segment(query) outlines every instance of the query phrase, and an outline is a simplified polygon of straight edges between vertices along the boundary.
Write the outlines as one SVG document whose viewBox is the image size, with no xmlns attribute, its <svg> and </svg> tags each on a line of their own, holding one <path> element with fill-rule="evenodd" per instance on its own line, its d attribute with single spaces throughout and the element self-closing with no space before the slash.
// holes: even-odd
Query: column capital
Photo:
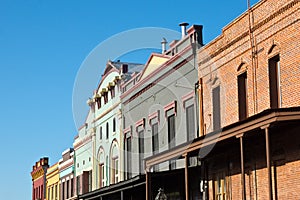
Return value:
<svg viewBox="0 0 300 200">
<path fill-rule="evenodd" d="M 267 124 L 260 127 L 262 129 L 266 129 L 270 127 L 270 124 Z"/>
</svg>

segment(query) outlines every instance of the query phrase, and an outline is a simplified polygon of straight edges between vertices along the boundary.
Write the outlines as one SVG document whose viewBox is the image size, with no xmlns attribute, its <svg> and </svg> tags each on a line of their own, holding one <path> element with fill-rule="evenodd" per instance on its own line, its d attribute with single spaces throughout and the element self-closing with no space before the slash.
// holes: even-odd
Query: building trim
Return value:
<svg viewBox="0 0 300 200">
<path fill-rule="evenodd" d="M 74 150 L 77 150 L 88 143 L 92 141 L 92 136 L 88 136 L 86 137 L 81 140 L 77 142 L 75 142 L 73 146 L 74 146 Z"/>
<path fill-rule="evenodd" d="M 158 123 L 160 123 L 160 110 L 158 110 L 154 112 L 149 115 L 148 116 L 148 122 L 150 126 L 151 124 L 151 120 L 152 120 L 156 118 L 158 119 Z"/>
<path fill-rule="evenodd" d="M 300 107 L 296 107 L 292 108 L 270 109 L 262 112 L 243 121 L 232 124 L 226 127 L 219 131 L 210 133 L 204 136 L 197 139 L 192 143 L 187 143 L 180 145 L 174 149 L 159 153 L 154 156 L 149 157 L 145 159 L 145 167 L 148 172 L 152 166 L 153 166 L 172 159 L 178 157 L 180 157 L 191 152 L 227 139 L 238 136 L 242 133 L 245 133 L 255 129 L 259 129 L 264 126 L 272 123 L 279 122 L 287 121 L 300 120 Z"/>
<path fill-rule="evenodd" d="M 136 128 L 140 126 L 146 127 L 145 126 L 145 118 L 143 118 L 139 120 L 135 123 Z"/>
<path fill-rule="evenodd" d="M 224 51 L 232 46 L 236 43 L 249 35 L 249 31 L 247 30 L 245 31 L 230 42 L 222 46 L 216 51 L 205 58 L 200 62 L 199 61 L 198 65 L 202 65 L 206 63 L 223 52 Z M 280 15 L 288 10 L 300 2 L 299 0 L 294 0 L 294 1 L 286 5 L 280 9 L 279 10 L 255 25 L 253 25 L 255 26 L 251 29 L 253 33 L 255 31 L 258 29 L 274 19 L 279 15 Z M 248 14 L 245 14 L 240 17 L 241 18 L 236 19 L 233 23 L 228 25 L 228 26 L 223 29 L 223 33 L 213 41 L 204 47 L 204 49 L 208 49 L 209 47 L 213 45 L 218 41 L 222 40 L 223 38 L 224 33 L 227 29 L 235 24 L 240 20 Z M 268 1 L 263 1 L 266 2 Z"/>
<path fill-rule="evenodd" d="M 175 117 L 177 114 L 177 101 L 175 100 L 165 106 L 164 107 L 165 116 L 167 117 L 167 113 L 168 111 L 173 109 L 174 111 Z"/>
<path fill-rule="evenodd" d="M 179 53 L 177 54 L 169 60 L 167 61 L 158 68 L 151 73 L 146 77 L 140 81 L 135 85 L 127 91 L 121 95 L 121 98 L 124 98 L 128 96 L 134 92 L 137 88 L 141 86 L 152 78 L 157 75 L 158 72 L 162 71 L 165 67 L 170 65 L 180 58 L 181 58 L 181 56 L 188 52 L 188 51 L 192 49 L 192 46 L 190 45 L 187 47 Z M 143 88 L 138 91 L 140 92 L 138 92 L 133 95 L 127 100 L 124 103 L 125 105 L 129 103 L 136 98 L 155 85 L 154 83 L 156 83 L 162 80 L 168 76 L 172 73 L 180 68 L 184 65 L 189 61 L 193 59 L 194 58 L 193 54 L 182 61 L 174 67 L 166 72 L 154 81 Z"/>
</svg>

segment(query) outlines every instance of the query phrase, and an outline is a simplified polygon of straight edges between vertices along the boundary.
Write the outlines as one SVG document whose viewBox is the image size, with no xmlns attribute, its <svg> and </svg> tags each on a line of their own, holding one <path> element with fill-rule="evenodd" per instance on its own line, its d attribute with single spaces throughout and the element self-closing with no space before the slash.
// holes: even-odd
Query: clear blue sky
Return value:
<svg viewBox="0 0 300 200">
<path fill-rule="evenodd" d="M 73 119 L 72 110 L 72 92 L 76 74 L 85 58 L 94 47 L 107 38 L 120 32 L 135 28 L 146 27 L 162 27 L 180 31 L 178 24 L 184 21 L 194 24 L 202 24 L 204 28 L 204 40 L 206 44 L 220 34 L 223 27 L 247 9 L 247 0 L 213 1 L 196 0 L 187 1 L 177 0 L 169 1 L 165 0 L 137 1 L 112 0 L 108 1 L 96 0 L 83 1 L 75 0 L 71 1 L 51 0 L 0 0 L 0 91 L 1 95 L 0 106 L 1 143 L 0 147 L 1 155 L 0 174 L 1 172 L 0 193 L 1 199 L 17 200 L 24 199 L 31 200 L 31 181 L 30 172 L 35 161 L 44 156 L 49 156 L 51 164 L 56 163 L 61 156 L 61 152 L 72 145 L 76 130 Z M 145 62 L 146 58 L 141 58 L 140 62 Z M 251 5 L 258 1 L 252 0 Z"/>
</svg>

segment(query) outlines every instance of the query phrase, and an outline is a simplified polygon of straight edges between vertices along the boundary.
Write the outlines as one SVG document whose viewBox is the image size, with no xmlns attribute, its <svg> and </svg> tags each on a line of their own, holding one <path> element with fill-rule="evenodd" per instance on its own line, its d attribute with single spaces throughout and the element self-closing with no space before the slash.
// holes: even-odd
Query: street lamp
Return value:
<svg viewBox="0 0 300 200">
<path fill-rule="evenodd" d="M 167 196 L 165 194 L 163 189 L 161 188 L 159 188 L 158 193 L 155 199 L 156 200 L 167 200 Z"/>
</svg>

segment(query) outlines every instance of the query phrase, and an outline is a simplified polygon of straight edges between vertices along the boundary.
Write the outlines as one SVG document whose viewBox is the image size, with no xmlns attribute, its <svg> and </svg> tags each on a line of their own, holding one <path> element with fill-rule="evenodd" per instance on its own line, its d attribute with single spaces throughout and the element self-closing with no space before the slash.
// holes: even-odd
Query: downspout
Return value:
<svg viewBox="0 0 300 200">
<path fill-rule="evenodd" d="M 251 9 L 250 0 L 247 0 L 248 4 L 248 16 L 249 24 L 248 22 L 249 27 L 247 28 L 249 28 L 248 32 L 249 32 L 250 45 L 251 53 L 251 67 L 253 71 L 252 74 L 253 94 L 253 98 L 254 114 L 256 114 L 258 109 L 257 106 L 257 90 L 256 73 L 257 63 L 256 59 L 257 53 L 256 49 L 256 45 L 254 41 L 254 38 L 252 30 L 251 15 Z"/>
</svg>

